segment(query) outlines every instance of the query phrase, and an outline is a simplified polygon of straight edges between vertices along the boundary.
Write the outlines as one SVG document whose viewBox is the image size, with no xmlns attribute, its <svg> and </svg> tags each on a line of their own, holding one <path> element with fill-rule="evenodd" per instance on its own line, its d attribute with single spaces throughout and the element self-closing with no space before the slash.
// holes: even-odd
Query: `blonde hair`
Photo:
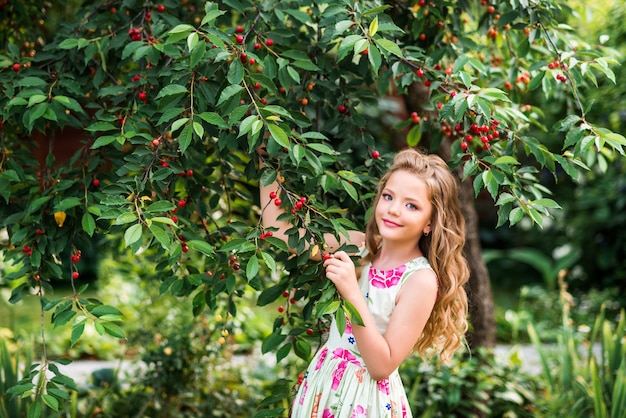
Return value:
<svg viewBox="0 0 626 418">
<path fill-rule="evenodd" d="M 411 173 L 425 181 L 432 206 L 431 233 L 420 238 L 418 246 L 428 260 L 438 279 L 438 295 L 432 312 L 419 339 L 412 349 L 423 357 L 430 357 L 439 352 L 441 362 L 447 362 L 464 343 L 464 335 L 468 328 L 467 314 L 468 308 L 467 297 L 464 287 L 469 278 L 469 270 L 463 251 L 465 240 L 465 221 L 460 210 L 458 187 L 458 181 L 445 162 L 438 156 L 425 154 L 413 149 L 405 149 L 396 155 L 392 165 L 379 182 L 374 203 L 375 208 L 379 200 L 389 178 L 395 172 L 401 170 Z M 369 253 L 368 260 L 372 260 L 379 250 L 380 236 L 374 215 L 369 219 L 366 229 L 366 246 Z"/>
</svg>

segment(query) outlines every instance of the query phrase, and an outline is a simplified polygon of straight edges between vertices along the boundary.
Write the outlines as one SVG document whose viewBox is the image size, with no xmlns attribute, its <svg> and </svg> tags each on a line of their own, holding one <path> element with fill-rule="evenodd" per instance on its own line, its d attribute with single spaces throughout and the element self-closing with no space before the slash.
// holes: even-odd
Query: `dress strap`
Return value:
<svg viewBox="0 0 626 418">
<path fill-rule="evenodd" d="M 427 268 L 434 272 L 434 271 L 430 265 L 427 258 L 422 256 L 423 257 L 418 257 L 410 261 L 406 265 L 406 269 L 402 276 L 400 280 L 400 285 L 404 284 L 404 283 L 411 275 L 417 271 Z"/>
</svg>

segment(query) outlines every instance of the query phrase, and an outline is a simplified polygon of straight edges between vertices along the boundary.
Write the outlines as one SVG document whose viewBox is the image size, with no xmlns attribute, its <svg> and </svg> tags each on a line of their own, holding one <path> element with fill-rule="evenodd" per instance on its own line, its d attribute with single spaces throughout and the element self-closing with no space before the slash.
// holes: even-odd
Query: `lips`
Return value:
<svg viewBox="0 0 626 418">
<path fill-rule="evenodd" d="M 388 227 L 394 228 L 401 227 L 401 225 L 396 223 L 392 221 L 387 219 L 383 219 L 383 224 Z"/>
</svg>

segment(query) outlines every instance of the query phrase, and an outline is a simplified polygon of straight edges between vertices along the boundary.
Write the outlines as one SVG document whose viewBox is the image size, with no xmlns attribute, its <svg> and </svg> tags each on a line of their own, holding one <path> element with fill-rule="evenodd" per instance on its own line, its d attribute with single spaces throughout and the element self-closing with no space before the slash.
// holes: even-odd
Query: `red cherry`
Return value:
<svg viewBox="0 0 626 418">
<path fill-rule="evenodd" d="M 249 65 L 253 65 L 257 62 L 256 61 L 254 58 L 250 57 L 248 63 L 249 61 Z"/>
<path fill-rule="evenodd" d="M 257 42 L 255 42 L 253 47 L 255 51 L 256 50 L 257 50 L 261 48 L 261 44 Z"/>
<path fill-rule="evenodd" d="M 36 234 L 39 235 L 44 235 L 44 231 L 42 229 L 38 228 L 37 230 L 36 228 Z"/>
<path fill-rule="evenodd" d="M 178 202 L 178 206 L 181 207 L 185 206 L 186 205 L 186 201 L 184 199 L 180 199 Z"/>
<path fill-rule="evenodd" d="M 97 178 L 93 180 L 92 183 L 95 187 L 98 187 L 100 183 L 99 178 L 98 180 Z"/>
<path fill-rule="evenodd" d="M 282 204 L 282 200 L 280 198 L 276 198 L 274 201 L 274 203 L 276 206 L 280 206 Z"/>
<path fill-rule="evenodd" d="M 309 335 L 313 335 L 314 331 L 310 328 L 306 330 L 306 333 Z"/>
<path fill-rule="evenodd" d="M 376 159 L 380 158 L 380 154 L 377 150 L 373 150 L 375 151 L 372 151 L 372 158 Z"/>
<path fill-rule="evenodd" d="M 14 71 L 19 71 L 20 69 L 20 64 L 16 63 L 12 65 L 14 66 L 12 67 Z"/>
<path fill-rule="evenodd" d="M 236 42 L 240 44 L 242 44 L 244 41 L 244 37 L 241 35 L 237 35 L 236 38 Z"/>
<path fill-rule="evenodd" d="M 460 146 L 463 150 L 467 150 L 468 146 L 468 143 L 464 141 L 463 140 L 460 144 Z"/>
<path fill-rule="evenodd" d="M 274 42 L 271 38 L 268 38 L 266 41 L 266 45 L 270 47 L 273 46 Z"/>
<path fill-rule="evenodd" d="M 192 177 L 193 175 L 193 170 L 189 169 L 186 172 L 186 176 L 188 177 Z"/>
<path fill-rule="evenodd" d="M 139 91 L 138 98 L 141 100 L 146 100 L 147 96 L 147 93 L 143 91 L 141 91 L 140 93 Z"/>
<path fill-rule="evenodd" d="M 165 6 L 163 4 L 159 4 L 157 7 L 157 11 L 161 13 L 165 11 Z"/>
<path fill-rule="evenodd" d="M 174 223 L 177 223 L 178 222 L 178 218 L 176 216 L 172 216 L 171 218 Z"/>
<path fill-rule="evenodd" d="M 346 111 L 346 107 L 343 105 L 339 105 L 338 108 L 339 113 L 344 113 Z"/>
<path fill-rule="evenodd" d="M 271 191 L 269 195 L 270 199 L 274 199 L 278 196 L 277 195 L 275 191 Z"/>
<path fill-rule="evenodd" d="M 416 69 L 416 74 L 421 77 L 424 76 L 425 73 L 424 72 L 422 69 L 418 69 L 417 71 Z"/>
<path fill-rule="evenodd" d="M 182 245 L 181 248 L 182 252 L 186 252 L 184 253 L 188 252 L 188 246 L 186 245 Z"/>
<path fill-rule="evenodd" d="M 76 271 L 72 273 L 72 277 L 73 279 L 77 279 L 79 276 L 79 272 L 76 272 Z"/>
<path fill-rule="evenodd" d="M 284 292 L 283 290 L 283 294 L 282 292 L 283 297 L 287 297 L 289 296 L 289 292 L 285 290 Z"/>
<path fill-rule="evenodd" d="M 278 312 L 283 313 L 285 309 L 283 306 L 279 306 L 278 308 Z"/>
<path fill-rule="evenodd" d="M 241 26 L 237 26 L 236 29 L 236 33 L 242 33 L 244 30 L 245 29 Z"/>
<path fill-rule="evenodd" d="M 326 260 L 330 259 L 331 258 L 330 254 L 326 253 L 323 255 L 323 259 Z"/>
<path fill-rule="evenodd" d="M 412 112 L 411 114 L 411 118 L 414 123 L 419 123 L 421 119 L 417 112 Z"/>
</svg>

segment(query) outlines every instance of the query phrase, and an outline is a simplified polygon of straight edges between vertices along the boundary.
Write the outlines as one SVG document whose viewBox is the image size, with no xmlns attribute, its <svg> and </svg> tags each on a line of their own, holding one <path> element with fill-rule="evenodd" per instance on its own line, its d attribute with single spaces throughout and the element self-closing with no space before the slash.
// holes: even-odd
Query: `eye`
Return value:
<svg viewBox="0 0 626 418">
<path fill-rule="evenodd" d="M 383 193 L 382 195 L 382 199 L 385 200 L 389 201 L 392 200 L 392 196 L 391 195 L 387 193 Z"/>
<path fill-rule="evenodd" d="M 411 203 L 407 203 L 406 207 L 411 210 L 417 210 L 417 206 L 415 204 Z"/>
</svg>

